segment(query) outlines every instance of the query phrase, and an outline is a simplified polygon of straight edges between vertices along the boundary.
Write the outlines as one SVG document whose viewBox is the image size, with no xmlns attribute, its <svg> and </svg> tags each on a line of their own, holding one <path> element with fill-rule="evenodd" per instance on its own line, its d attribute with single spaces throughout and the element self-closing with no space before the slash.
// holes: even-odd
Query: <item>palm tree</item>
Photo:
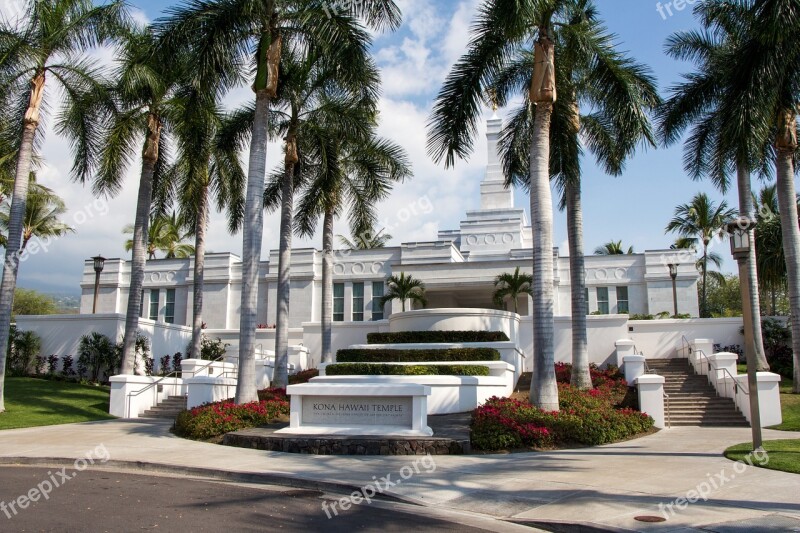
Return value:
<svg viewBox="0 0 800 533">
<path fill-rule="evenodd" d="M 420 280 L 414 278 L 410 275 L 406 276 L 405 272 L 401 272 L 399 276 L 392 275 L 387 278 L 387 293 L 380 299 L 380 305 L 384 306 L 388 303 L 398 299 L 401 303 L 402 312 L 406 312 L 406 301 L 410 300 L 418 303 L 424 307 L 427 306 L 427 300 L 425 296 L 425 284 Z"/>
<path fill-rule="evenodd" d="M 360 101 L 327 118 L 325 129 L 317 128 L 307 130 L 301 146 L 308 144 L 307 159 L 304 165 L 309 177 L 306 190 L 298 210 L 297 227 L 302 235 L 313 236 L 319 217 L 323 219 L 322 326 L 322 362 L 333 362 L 332 344 L 333 292 L 333 228 L 335 219 L 347 212 L 352 233 L 359 234 L 361 228 L 372 227 L 377 217 L 376 205 L 390 194 L 394 183 L 402 182 L 411 172 L 406 154 L 400 147 L 375 135 L 375 110 L 372 100 L 365 104 Z M 356 122 L 370 126 L 366 134 L 349 131 L 338 122 L 347 114 L 352 114 Z"/>
<path fill-rule="evenodd" d="M 702 272 L 703 282 L 700 311 L 701 317 L 708 317 L 707 306 L 707 288 L 708 262 L 710 258 L 708 247 L 714 238 L 723 239 L 727 234 L 726 224 L 735 216 L 735 210 L 729 208 L 724 199 L 718 206 L 704 193 L 697 193 L 690 203 L 677 206 L 673 218 L 666 227 L 666 232 L 676 233 L 696 246 L 702 246 Z"/>
<path fill-rule="evenodd" d="M 171 127 L 169 112 L 176 87 L 189 64 L 178 52 L 160 46 L 151 27 L 130 29 L 119 47 L 115 83 L 111 89 L 114 99 L 113 108 L 101 107 L 99 112 L 107 115 L 102 136 L 105 143 L 96 163 L 95 191 L 105 193 L 118 191 L 137 150 L 138 143 L 143 143 L 136 210 L 133 229 L 131 274 L 122 355 L 121 374 L 134 373 L 135 349 L 148 244 L 145 239 L 150 235 L 149 224 L 155 191 L 166 178 L 165 174 L 169 152 L 167 134 Z M 169 247 L 170 238 L 177 244 L 181 233 L 172 230 L 163 232 L 171 235 L 164 245 L 158 245 L 168 254 L 185 255 L 189 249 L 174 250 Z M 76 142 L 80 153 L 83 139 L 79 137 Z M 77 108 L 74 115 L 81 116 L 81 109 Z M 151 247 L 149 257 L 155 257 Z"/>
<path fill-rule="evenodd" d="M 561 192 L 560 209 L 566 209 L 570 254 L 572 329 L 572 384 L 580 388 L 591 388 L 586 321 L 585 261 L 581 196 L 581 156 L 587 148 L 607 173 L 621 175 L 626 161 L 634 152 L 639 144 L 655 145 L 648 114 L 660 102 L 654 82 L 647 68 L 615 49 L 613 38 L 598 19 L 595 6 L 589 0 L 578 0 L 563 9 L 563 23 L 554 37 L 555 55 L 561 58 L 555 70 L 555 84 L 560 97 L 553 108 L 550 130 L 550 174 Z M 500 143 L 508 182 L 529 188 L 530 166 L 529 149 L 532 141 L 534 120 L 528 99 L 523 95 L 523 105 L 516 110 L 505 129 Z M 522 49 L 509 59 L 509 64 L 499 73 L 490 93 L 507 100 L 509 93 L 522 90 L 531 78 L 535 51 Z"/>
<path fill-rule="evenodd" d="M 206 95 L 192 86 L 180 87 L 173 101 L 172 111 L 173 133 L 176 143 L 176 159 L 167 172 L 167 183 L 171 190 L 162 192 L 160 200 L 166 203 L 175 198 L 180 206 L 180 219 L 185 227 L 192 227 L 195 240 L 194 246 L 180 245 L 189 249 L 194 258 L 193 287 L 193 331 L 191 349 L 191 354 L 200 354 L 202 349 L 204 269 L 209 210 L 213 201 L 218 211 L 227 210 L 228 231 L 234 235 L 241 225 L 244 207 L 244 190 L 246 177 L 238 155 L 242 147 L 242 139 L 249 124 L 245 119 L 250 117 L 247 109 L 227 114 L 220 108 L 213 95 Z"/>
<path fill-rule="evenodd" d="M 59 219 L 67 212 L 64 202 L 54 191 L 35 182 L 35 174 L 31 174 L 31 179 L 26 206 L 26 211 L 23 226 L 22 242 L 20 251 L 24 251 L 32 238 L 36 237 L 40 239 L 45 238 L 59 237 L 76 230 Z M 0 229 L 7 233 L 9 225 L 11 205 L 5 200 L 0 208 Z M 7 241 L 7 235 L 3 233 L 0 237 L 0 244 L 5 245 Z"/>
<path fill-rule="evenodd" d="M 494 295 L 494 300 L 497 305 L 504 306 L 508 298 L 514 303 L 514 312 L 518 314 L 518 298 L 522 295 L 531 295 L 531 286 L 533 282 L 532 275 L 525 273 L 520 273 L 520 267 L 516 267 L 514 274 L 508 273 L 504 273 L 497 276 L 494 281 L 494 285 L 496 289 Z"/>
<path fill-rule="evenodd" d="M 627 252 L 625 250 L 622 244 L 622 241 L 610 241 L 594 249 L 594 255 L 630 255 L 634 253 L 633 246 L 628 247 Z"/>
<path fill-rule="evenodd" d="M 62 88 L 67 102 L 97 86 L 102 77 L 84 54 L 86 50 L 113 37 L 126 17 L 126 9 L 123 1 L 119 0 L 97 7 L 89 0 L 27 0 L 23 6 L 24 14 L 14 26 L 7 20 L 0 21 L 0 93 L 4 110 L 13 117 L 11 125 L 16 137 L 15 146 L 17 154 L 15 176 L 9 220 L 8 242 L 0 291 L 0 412 L 4 411 L 4 379 L 13 297 L 15 291 L 32 160 L 43 135 L 39 128 L 41 117 L 48 109 L 45 100 L 53 97 L 54 91 L 45 89 L 48 78 Z"/>
<path fill-rule="evenodd" d="M 514 0 L 484 0 L 471 27 L 471 39 L 466 52 L 453 67 L 438 95 L 429 124 L 428 151 L 434 159 L 448 167 L 453 165 L 456 157 L 465 158 L 471 153 L 485 94 L 496 85 L 498 74 L 504 70 L 515 51 L 532 44 L 535 52 L 527 61 L 534 68 L 526 93 L 532 109 L 530 156 L 530 203 L 533 243 L 533 273 L 532 300 L 534 339 L 534 370 L 530 392 L 531 403 L 543 409 L 557 411 L 559 406 L 554 364 L 554 300 L 552 212 L 550 182 L 550 128 L 556 97 L 556 72 L 554 35 L 568 25 L 570 0 L 542 0 L 534 2 L 521 2 Z M 496 95 L 497 106 L 506 105 L 507 95 L 499 91 Z"/>
<path fill-rule="evenodd" d="M 741 82 L 740 64 L 741 56 L 738 50 L 746 36 L 742 29 L 753 21 L 746 4 L 714 1 L 697 6 L 696 11 L 704 27 L 704 32 L 692 31 L 675 33 L 667 42 L 667 53 L 676 59 L 694 61 L 697 70 L 685 76 L 685 80 L 670 88 L 670 96 L 659 112 L 660 130 L 664 144 L 669 145 L 678 141 L 685 130 L 691 128 L 691 132 L 685 144 L 685 168 L 693 179 L 709 178 L 721 192 L 725 193 L 730 188 L 730 175 L 736 173 L 739 215 L 750 218 L 754 217 L 751 189 L 751 173 L 756 172 L 763 175 L 769 174 L 768 162 L 770 149 L 768 138 L 756 134 L 759 130 L 751 120 L 753 107 L 752 96 L 735 87 Z M 754 345 L 758 370 L 769 370 L 761 333 L 759 282 L 756 232 L 751 230 L 747 280 L 742 280 L 746 287 L 753 324 Z"/>
<path fill-rule="evenodd" d="M 718 271 L 712 270 L 705 271 L 707 261 L 719 270 L 722 266 L 723 260 L 721 255 L 715 252 L 709 250 L 706 257 L 702 257 L 698 258 L 695 264 L 697 271 L 703 275 L 711 278 L 723 287 L 726 283 L 726 279 L 724 274 Z M 677 250 L 691 250 L 696 253 L 698 244 L 696 239 L 692 237 L 680 237 L 676 239 L 674 244 L 670 246 L 670 249 Z"/>
<path fill-rule="evenodd" d="M 165 259 L 188 258 L 195 254 L 195 248 L 184 242 L 192 236 L 192 232 L 185 229 L 185 225 L 179 221 L 176 212 L 168 216 L 160 215 L 153 217 L 148 226 L 148 241 L 147 248 L 148 260 L 155 260 L 157 252 L 163 253 Z M 124 247 L 126 251 L 131 251 L 134 247 L 134 238 L 127 240 Z M 126 234 L 135 234 L 135 225 L 128 225 L 122 230 Z"/>
<path fill-rule="evenodd" d="M 781 219 L 778 204 L 776 186 L 773 184 L 762 188 L 754 202 L 757 207 L 758 238 L 756 242 L 757 254 L 758 281 L 762 290 L 770 295 L 771 313 L 774 317 L 777 313 L 777 292 L 787 290 L 787 275 L 785 255 L 783 249 Z"/>
<path fill-rule="evenodd" d="M 386 233 L 385 227 L 376 233 L 373 227 L 363 231 L 354 232 L 352 240 L 342 235 L 338 235 L 340 244 L 351 251 L 377 249 L 384 248 L 389 241 L 394 237 L 390 234 Z"/>
<path fill-rule="evenodd" d="M 265 186 L 267 145 L 270 126 L 269 109 L 279 90 L 282 53 L 284 49 L 294 51 L 318 47 L 334 62 L 339 62 L 343 71 L 362 62 L 369 45 L 369 37 L 358 19 L 363 19 L 370 28 L 378 29 L 399 27 L 401 12 L 392 0 L 369 0 L 347 3 L 347 9 L 331 11 L 325 3 L 308 0 L 189 0 L 183 7 L 172 9 L 170 18 L 161 26 L 167 48 L 190 48 L 195 77 L 199 85 L 211 85 L 221 92 L 240 84 L 251 66 L 256 71 L 252 87 L 255 93 L 243 230 L 242 287 L 239 350 L 239 371 L 236 396 L 237 404 L 257 401 L 255 373 L 255 339 L 257 323 L 258 276 L 263 233 L 263 195 Z M 280 233 L 276 343 L 276 376 L 282 379 L 281 361 L 288 359 L 288 321 L 289 269 L 293 200 L 293 172 L 287 168 L 281 194 L 282 207 Z M 290 134 L 287 138 L 284 159 L 292 168 L 295 164 L 296 142 Z"/>
</svg>

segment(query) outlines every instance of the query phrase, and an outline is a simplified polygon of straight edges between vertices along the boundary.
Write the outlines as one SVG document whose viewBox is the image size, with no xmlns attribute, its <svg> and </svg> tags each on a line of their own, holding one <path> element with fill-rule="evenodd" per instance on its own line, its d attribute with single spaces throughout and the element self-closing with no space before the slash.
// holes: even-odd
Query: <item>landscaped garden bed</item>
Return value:
<svg viewBox="0 0 800 533">
<path fill-rule="evenodd" d="M 287 422 L 290 409 L 289 400 L 284 389 L 268 389 L 259 391 L 259 401 L 246 404 L 238 405 L 229 400 L 203 405 L 180 413 L 176 420 L 174 428 L 175 433 L 182 437 L 195 440 L 219 441 L 223 435 L 229 432 L 280 422 Z"/>
<path fill-rule="evenodd" d="M 367 334 L 367 340 L 368 344 L 397 344 L 420 343 L 430 344 L 455 343 L 498 342 L 505 342 L 509 341 L 508 335 L 501 331 L 408 331 L 406 332 L 393 332 L 371 333 Z"/>
<path fill-rule="evenodd" d="M 344 363 L 329 365 L 325 370 L 327 376 L 366 375 L 389 375 L 412 376 L 432 375 L 453 376 L 490 376 L 490 370 L 488 366 L 474 365 L 406 365 L 375 363 Z"/>
<path fill-rule="evenodd" d="M 627 384 L 617 369 L 604 370 L 592 368 L 592 379 L 595 389 L 583 391 L 569 385 L 570 365 L 560 364 L 556 366 L 559 393 L 559 412 L 549 412 L 533 407 L 521 394 L 511 398 L 493 398 L 473 412 L 471 431 L 472 445 L 477 449 L 487 451 L 543 449 L 579 445 L 599 445 L 628 439 L 651 432 L 654 422 L 651 417 L 630 407 Z"/>
</svg>

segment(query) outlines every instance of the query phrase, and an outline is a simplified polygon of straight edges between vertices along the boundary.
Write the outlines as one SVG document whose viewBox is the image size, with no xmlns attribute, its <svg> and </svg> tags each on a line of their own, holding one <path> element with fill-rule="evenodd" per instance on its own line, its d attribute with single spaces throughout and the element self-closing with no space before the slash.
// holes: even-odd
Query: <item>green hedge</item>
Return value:
<svg viewBox="0 0 800 533">
<path fill-rule="evenodd" d="M 381 333 L 368 333 L 367 338 L 368 344 L 397 344 L 420 343 L 457 343 L 480 342 L 504 342 L 509 341 L 508 335 L 501 331 L 411 331 L 409 332 Z"/>
<path fill-rule="evenodd" d="M 404 362 L 454 362 L 477 361 L 500 361 L 500 354 L 498 350 L 491 348 L 455 348 L 451 349 L 411 350 L 356 349 L 342 349 L 337 352 L 337 363 L 381 363 Z"/>
<path fill-rule="evenodd" d="M 404 365 L 357 363 L 346 363 L 344 364 L 334 364 L 326 367 L 326 375 L 334 376 L 351 375 L 415 375 L 470 376 L 490 376 L 490 367 L 475 365 Z"/>
</svg>

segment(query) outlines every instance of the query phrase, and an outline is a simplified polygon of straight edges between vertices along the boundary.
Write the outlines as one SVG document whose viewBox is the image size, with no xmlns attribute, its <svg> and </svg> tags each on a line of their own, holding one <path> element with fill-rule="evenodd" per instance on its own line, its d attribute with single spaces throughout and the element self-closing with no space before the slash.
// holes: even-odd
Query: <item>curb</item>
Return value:
<svg viewBox="0 0 800 533">
<path fill-rule="evenodd" d="M 196 467 L 188 467 L 139 461 L 111 460 L 91 466 L 93 470 L 122 470 L 128 473 L 143 473 L 174 474 L 188 477 L 205 478 L 221 481 L 272 485 L 290 488 L 347 494 L 360 490 L 361 487 L 336 481 L 306 479 L 289 474 L 269 473 L 257 473 Z M 75 464 L 75 459 L 68 458 L 48 457 L 37 458 L 0 456 L 0 466 L 49 466 L 70 467 Z M 398 495 L 378 493 L 372 499 L 382 501 L 424 506 L 418 501 Z"/>
</svg>

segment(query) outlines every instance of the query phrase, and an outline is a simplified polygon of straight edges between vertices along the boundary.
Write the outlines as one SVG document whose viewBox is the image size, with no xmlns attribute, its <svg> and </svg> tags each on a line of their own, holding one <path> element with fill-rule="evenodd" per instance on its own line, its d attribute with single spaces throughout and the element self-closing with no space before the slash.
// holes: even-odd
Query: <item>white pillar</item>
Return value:
<svg viewBox="0 0 800 533">
<path fill-rule="evenodd" d="M 714 352 L 714 343 L 713 339 L 695 339 L 692 343 L 692 352 L 690 359 L 697 374 L 708 375 L 708 361 L 698 352 L 702 352 L 706 356 L 711 356 Z"/>
<path fill-rule="evenodd" d="M 645 375 L 645 357 L 640 355 L 628 355 L 623 358 L 625 379 L 629 385 L 633 385 L 639 377 Z"/>
<path fill-rule="evenodd" d="M 621 339 L 616 341 L 615 345 L 616 349 L 616 362 L 617 366 L 621 368 L 624 363 L 624 357 L 630 355 L 635 355 L 635 344 L 633 340 L 629 339 Z"/>
<path fill-rule="evenodd" d="M 758 387 L 759 407 L 762 427 L 768 427 L 780 424 L 782 423 L 782 418 L 779 388 L 781 376 L 777 374 L 769 372 L 757 372 Z M 750 421 L 750 414 L 749 397 L 742 392 L 747 389 L 747 375 L 743 374 L 736 377 L 739 387 L 739 391 L 736 397 L 736 404 L 748 421 Z"/>
<path fill-rule="evenodd" d="M 639 377 L 636 382 L 638 389 L 640 411 L 647 414 L 653 418 L 655 427 L 661 429 L 666 428 L 665 417 L 664 394 L 664 389 L 665 377 L 653 374 L 648 374 Z"/>
<path fill-rule="evenodd" d="M 709 357 L 716 370 L 715 375 L 713 371 L 709 378 L 719 394 L 724 397 L 733 398 L 735 394 L 734 379 L 738 373 L 737 367 L 738 355 L 734 353 L 726 352 L 720 352 Z"/>
</svg>

